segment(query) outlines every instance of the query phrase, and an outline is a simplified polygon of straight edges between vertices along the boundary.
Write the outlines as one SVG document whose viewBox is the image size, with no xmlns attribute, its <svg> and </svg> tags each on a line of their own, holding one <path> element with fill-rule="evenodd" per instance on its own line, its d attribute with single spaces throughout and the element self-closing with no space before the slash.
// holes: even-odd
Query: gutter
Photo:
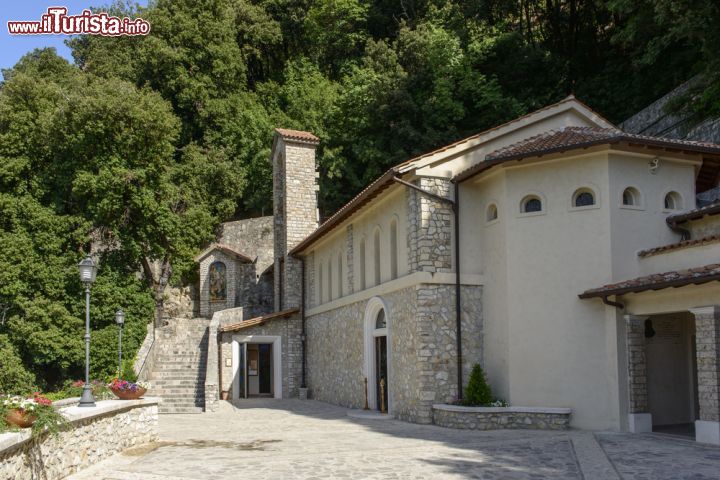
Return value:
<svg viewBox="0 0 720 480">
<path fill-rule="evenodd" d="M 425 190 L 418 186 L 409 182 L 403 180 L 397 176 L 393 176 L 392 181 L 401 184 L 437 201 L 451 205 L 454 216 L 454 238 L 456 257 L 455 267 L 456 271 L 455 289 L 456 303 L 455 307 L 456 313 L 456 340 L 457 362 L 457 390 L 458 400 L 462 399 L 463 395 L 462 352 L 462 335 L 461 312 L 461 306 L 460 257 L 459 225 L 459 183 L 451 180 L 454 186 L 454 200 L 449 199 Z"/>
<path fill-rule="evenodd" d="M 678 226 L 679 223 L 685 223 L 686 220 L 679 220 L 671 216 L 666 218 L 666 223 L 672 231 L 681 235 L 681 240 L 686 241 L 691 239 L 690 231 L 684 228 Z"/>
</svg>

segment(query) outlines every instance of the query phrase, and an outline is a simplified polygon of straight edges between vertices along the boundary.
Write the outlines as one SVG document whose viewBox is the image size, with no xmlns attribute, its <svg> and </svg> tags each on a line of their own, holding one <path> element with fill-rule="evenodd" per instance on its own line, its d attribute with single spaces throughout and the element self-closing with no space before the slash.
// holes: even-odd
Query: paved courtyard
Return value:
<svg viewBox="0 0 720 480">
<path fill-rule="evenodd" d="M 74 480 L 151 480 L 236 478 L 273 479 L 334 479 L 338 478 L 387 479 L 455 479 L 466 478 L 489 479 L 720 479 L 720 448 L 700 445 L 688 440 L 659 435 L 634 435 L 613 433 L 505 431 L 481 432 L 461 431 L 389 420 L 356 419 L 348 416 L 348 410 L 319 402 L 292 400 L 249 400 L 238 409 L 223 401 L 220 412 L 194 415 L 165 415 L 160 417 L 160 441 L 111 458 L 70 478 Z"/>
</svg>

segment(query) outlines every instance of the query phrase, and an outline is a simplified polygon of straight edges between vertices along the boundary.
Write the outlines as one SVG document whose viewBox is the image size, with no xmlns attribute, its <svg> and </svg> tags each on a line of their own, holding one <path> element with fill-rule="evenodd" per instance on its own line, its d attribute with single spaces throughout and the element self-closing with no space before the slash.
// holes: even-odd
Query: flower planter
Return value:
<svg viewBox="0 0 720 480">
<path fill-rule="evenodd" d="M 7 423 L 14 425 L 20 428 L 29 428 L 34 424 L 37 419 L 36 415 L 29 414 L 21 410 L 15 409 L 9 411 L 6 415 L 5 419 Z"/>
<path fill-rule="evenodd" d="M 120 400 L 134 400 L 139 398 L 143 396 L 146 392 L 146 388 L 139 387 L 134 391 L 128 389 L 124 390 L 113 388 L 111 386 L 111 390 Z"/>
</svg>

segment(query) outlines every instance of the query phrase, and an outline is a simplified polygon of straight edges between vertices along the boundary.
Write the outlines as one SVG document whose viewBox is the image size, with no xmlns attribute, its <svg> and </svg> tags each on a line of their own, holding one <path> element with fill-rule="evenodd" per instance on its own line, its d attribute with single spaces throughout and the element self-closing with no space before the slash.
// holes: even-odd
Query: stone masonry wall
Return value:
<svg viewBox="0 0 720 480">
<path fill-rule="evenodd" d="M 445 427 L 460 429 L 485 430 L 504 429 L 560 430 L 569 429 L 570 412 L 559 413 L 549 413 L 530 411 L 523 411 L 511 408 L 485 408 L 481 409 L 443 406 L 434 409 L 434 424 Z"/>
<path fill-rule="evenodd" d="M 63 478 L 97 463 L 111 456 L 136 446 L 158 440 L 158 409 L 156 403 L 132 407 L 128 401 L 127 407 L 113 411 L 101 416 L 73 421 L 70 429 L 61 432 L 57 437 L 42 435 L 35 439 L 31 439 L 28 431 L 0 434 L 0 478 L 19 480 L 51 480 Z M 20 439 L 16 442 L 7 441 L 13 436 Z"/>
<path fill-rule="evenodd" d="M 408 260 L 411 271 L 452 272 L 452 223 L 453 213 L 451 204 L 434 199 L 413 189 L 408 188 L 406 193 L 408 204 Z M 417 183 L 420 188 L 434 194 L 447 198 L 452 198 L 451 182 L 447 179 L 439 178 L 421 177 Z"/>
<path fill-rule="evenodd" d="M 273 216 L 260 217 L 240 220 L 236 221 L 226 222 L 221 225 L 221 231 L 218 237 L 218 242 L 232 247 L 244 254 L 253 259 L 257 256 L 257 274 L 259 274 L 273 263 Z"/>
<path fill-rule="evenodd" d="M 233 399 L 232 384 L 234 366 L 227 364 L 226 359 L 232 360 L 232 336 L 264 335 L 275 336 L 281 336 L 281 346 L 283 398 L 293 398 L 298 396 L 298 391 L 301 381 L 302 357 L 301 332 L 301 319 L 299 313 L 285 319 L 281 318 L 273 319 L 262 325 L 246 328 L 236 332 L 226 332 L 221 334 L 220 359 L 220 372 L 221 380 L 220 391 L 230 391 Z"/>
<path fill-rule="evenodd" d="M 457 396 L 457 390 L 454 285 L 439 285 L 421 284 L 380 296 L 388 307 L 387 315 L 389 335 L 389 379 L 392 414 L 399 419 L 420 423 L 432 423 L 432 404 L 450 402 Z M 352 408 L 361 408 L 364 403 L 364 317 L 368 300 L 364 300 L 307 318 L 307 364 L 308 386 L 312 398 Z M 461 294 L 463 299 L 462 325 L 463 329 L 464 371 L 469 372 L 473 364 L 482 362 L 482 287 L 463 286 Z"/>
<path fill-rule="evenodd" d="M 700 409 L 699 415 L 700 420 L 720 422 L 720 314 L 717 307 L 708 307 L 694 312 L 696 329 L 698 398 Z"/>
<path fill-rule="evenodd" d="M 301 266 L 299 261 L 287 257 L 287 253 L 317 228 L 318 224 L 317 201 L 317 176 L 315 158 L 316 144 L 292 141 L 277 138 L 276 150 L 273 154 L 273 182 L 274 222 L 275 234 L 274 243 L 275 279 L 274 283 L 275 299 L 274 306 L 277 311 L 300 306 L 300 284 Z"/>
<path fill-rule="evenodd" d="M 648 317 L 641 317 L 630 315 L 625 315 L 628 368 L 628 388 L 629 402 L 628 413 L 644 413 L 648 412 L 648 405 L 647 382 L 644 325 L 644 320 Z"/>
</svg>

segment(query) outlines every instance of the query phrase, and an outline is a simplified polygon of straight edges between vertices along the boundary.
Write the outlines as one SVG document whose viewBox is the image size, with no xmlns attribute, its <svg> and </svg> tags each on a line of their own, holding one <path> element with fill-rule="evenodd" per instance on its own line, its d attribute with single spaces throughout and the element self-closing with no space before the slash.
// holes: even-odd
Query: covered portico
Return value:
<svg viewBox="0 0 720 480">
<path fill-rule="evenodd" d="M 667 433 L 694 434 L 696 441 L 720 445 L 720 263 L 701 267 L 645 276 L 587 291 L 579 296 L 584 299 L 599 298 L 609 306 L 616 308 L 618 323 L 619 378 L 621 382 L 620 392 L 628 392 L 620 399 L 621 409 L 627 411 L 627 429 L 634 433 L 657 431 Z"/>
</svg>

